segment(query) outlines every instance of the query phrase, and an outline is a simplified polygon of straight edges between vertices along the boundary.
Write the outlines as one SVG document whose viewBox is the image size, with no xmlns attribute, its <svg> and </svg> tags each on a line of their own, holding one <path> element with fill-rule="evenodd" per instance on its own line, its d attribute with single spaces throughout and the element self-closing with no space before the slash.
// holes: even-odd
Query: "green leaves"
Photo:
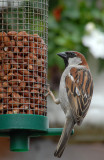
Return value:
<svg viewBox="0 0 104 160">
<path fill-rule="evenodd" d="M 60 21 L 57 21 L 54 16 L 53 14 L 53 10 L 50 10 L 49 11 L 49 44 L 48 42 L 49 49 L 48 54 L 49 52 L 49 67 L 53 66 L 56 64 L 62 69 L 63 66 L 64 68 L 63 62 L 58 59 L 60 58 L 56 56 L 56 53 L 59 51 L 74 50 L 78 50 L 78 51 L 83 53 L 86 57 L 88 56 L 87 51 L 88 53 L 88 49 L 82 45 L 82 36 L 84 35 L 85 29 L 85 25 L 89 22 L 91 21 L 95 23 L 100 29 L 104 31 L 104 14 L 103 7 L 101 8 L 102 7 L 98 7 L 98 0 L 90 1 L 91 0 L 87 1 L 81 0 L 82 1 L 74 0 L 58 0 L 56 6 L 54 2 L 54 4 L 53 9 L 56 9 L 62 6 L 63 6 L 63 8 L 60 17 L 61 15 L 61 17 Z M 52 4 L 53 1 L 54 0 L 50 0 Z M 102 6 L 104 4 L 100 5 Z M 60 64 L 61 62 L 62 64 L 62 65 Z"/>
</svg>

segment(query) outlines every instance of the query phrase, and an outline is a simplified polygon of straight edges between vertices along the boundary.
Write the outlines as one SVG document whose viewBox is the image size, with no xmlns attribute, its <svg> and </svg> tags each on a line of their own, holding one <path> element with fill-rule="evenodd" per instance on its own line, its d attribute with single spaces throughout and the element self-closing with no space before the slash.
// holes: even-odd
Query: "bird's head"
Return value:
<svg viewBox="0 0 104 160">
<path fill-rule="evenodd" d="M 65 51 L 67 52 L 63 52 L 56 54 L 58 55 L 62 58 L 63 58 L 65 63 L 65 67 L 67 67 L 69 65 L 82 65 L 87 67 L 88 69 L 88 65 L 86 60 L 84 56 L 80 53 L 76 51 Z"/>
</svg>

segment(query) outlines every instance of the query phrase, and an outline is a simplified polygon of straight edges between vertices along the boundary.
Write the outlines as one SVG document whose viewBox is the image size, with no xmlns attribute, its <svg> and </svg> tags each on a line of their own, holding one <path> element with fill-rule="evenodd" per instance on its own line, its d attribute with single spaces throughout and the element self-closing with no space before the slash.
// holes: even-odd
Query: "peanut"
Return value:
<svg viewBox="0 0 104 160">
<path fill-rule="evenodd" d="M 17 47 L 14 48 L 14 53 L 19 53 L 20 51 L 21 50 Z"/>
<path fill-rule="evenodd" d="M 37 46 L 38 45 L 34 42 L 30 42 L 29 44 L 31 50 L 31 48 L 36 48 Z"/>
<path fill-rule="evenodd" d="M 11 111 L 7 111 L 6 114 L 13 114 L 13 112 Z"/>
<path fill-rule="evenodd" d="M 8 73 L 8 75 L 5 75 L 3 79 L 6 80 L 11 80 L 13 78 L 14 74 L 12 73 Z"/>
<path fill-rule="evenodd" d="M 3 80 L 5 73 L 4 75 L 4 71 L 0 71 L 0 80 Z"/>
<path fill-rule="evenodd" d="M 4 36 L 4 37 L 3 41 L 5 46 L 10 46 L 11 45 L 10 40 L 10 38 L 8 36 Z"/>
<path fill-rule="evenodd" d="M 3 49 L 4 47 L 4 43 L 0 43 L 0 49 Z"/>
<path fill-rule="evenodd" d="M 6 56 L 4 57 L 3 57 L 2 61 L 2 65 L 6 63 L 10 63 L 10 58 L 9 60 L 7 56 Z"/>
<path fill-rule="evenodd" d="M 28 90 L 24 90 L 23 94 L 25 95 L 23 96 L 30 98 L 28 97 L 32 97 L 31 96 Z"/>
<path fill-rule="evenodd" d="M 26 36 L 27 41 L 33 41 L 34 40 L 34 36 L 30 34 Z"/>
<path fill-rule="evenodd" d="M 33 103 L 31 103 L 30 106 L 32 109 L 35 109 L 35 104 Z"/>
<path fill-rule="evenodd" d="M 13 109 L 13 114 L 18 114 L 19 113 L 19 109 Z"/>
<path fill-rule="evenodd" d="M 30 92 L 27 90 L 21 90 L 19 93 L 24 97 L 26 97 L 28 99 L 30 96 Z"/>
<path fill-rule="evenodd" d="M 33 111 L 31 110 L 27 110 L 27 112 L 25 113 L 29 114 L 33 114 Z"/>
<path fill-rule="evenodd" d="M 34 97 L 34 95 L 38 96 L 39 95 L 39 91 L 37 90 L 31 90 L 31 95 L 32 93 Z"/>
<path fill-rule="evenodd" d="M 23 89 L 26 87 L 26 82 L 22 81 L 21 83 L 20 81 L 20 88 Z"/>
<path fill-rule="evenodd" d="M 2 87 L 0 87 L 0 93 L 5 92 L 5 89 Z"/>
<path fill-rule="evenodd" d="M 41 85 L 39 84 L 35 84 L 34 87 L 34 89 L 41 89 Z"/>
<path fill-rule="evenodd" d="M 11 107 L 7 105 L 3 105 L 3 109 L 5 110 L 9 108 L 11 108 Z"/>
<path fill-rule="evenodd" d="M 20 98 L 20 95 L 17 93 L 13 92 L 12 95 L 12 96 L 14 100 L 19 102 Z"/>
<path fill-rule="evenodd" d="M 14 106 L 12 107 L 18 107 L 19 106 L 19 102 L 14 100 L 10 100 L 8 103 L 10 107 Z"/>
<path fill-rule="evenodd" d="M 11 38 L 9 39 L 13 39 L 15 35 L 16 37 L 17 33 L 18 32 L 12 31 L 8 32 L 7 35 Z"/>
<path fill-rule="evenodd" d="M 21 111 L 21 109 L 19 113 L 22 114 L 26 114 L 26 112 L 25 111 Z"/>
<path fill-rule="evenodd" d="M 11 40 L 10 43 L 10 47 L 14 48 L 16 45 L 15 41 L 13 40 Z"/>
<path fill-rule="evenodd" d="M 13 79 L 8 82 L 10 84 L 8 85 L 15 86 L 13 85 L 17 85 L 22 81 L 20 79 Z"/>
<path fill-rule="evenodd" d="M 35 95 L 33 98 L 32 96 L 30 100 L 31 102 L 32 103 L 38 104 L 38 98 L 40 98 Z"/>
<path fill-rule="evenodd" d="M 16 44 L 18 48 L 23 48 L 23 46 L 24 46 L 22 41 L 17 41 Z"/>
<path fill-rule="evenodd" d="M 10 60 L 10 62 L 12 66 L 12 67 L 17 69 L 21 67 L 19 65 L 15 60 L 11 59 L 13 60 Z"/>
<path fill-rule="evenodd" d="M 36 49 L 37 48 L 41 48 L 41 50 L 43 45 L 41 43 L 37 42 L 35 42 Z"/>
<path fill-rule="evenodd" d="M 0 111 L 4 110 L 3 109 L 3 104 L 0 104 Z"/>
<path fill-rule="evenodd" d="M 25 98 L 22 96 L 20 98 L 20 103 L 23 104 L 29 104 L 29 100 Z"/>
<path fill-rule="evenodd" d="M 36 65 L 41 66 L 42 66 L 42 62 L 39 58 L 35 63 Z"/>
<path fill-rule="evenodd" d="M 14 73 L 18 70 L 15 68 L 11 68 L 10 71 L 12 73 Z"/>
<path fill-rule="evenodd" d="M 36 79 L 37 83 L 42 83 L 42 78 L 39 76 L 37 76 Z"/>
<path fill-rule="evenodd" d="M 0 50 L 0 60 L 2 60 L 5 56 L 5 52 L 2 50 Z"/>
<path fill-rule="evenodd" d="M 24 61 L 25 62 L 27 62 L 29 64 L 33 64 L 33 59 L 31 59 L 27 56 L 25 56 Z"/>
<path fill-rule="evenodd" d="M 44 100 L 42 100 L 38 103 L 41 105 L 46 106 L 46 101 Z"/>
<path fill-rule="evenodd" d="M 11 95 L 12 93 L 12 88 L 10 87 L 8 87 L 7 90 L 8 95 Z"/>
<path fill-rule="evenodd" d="M 43 59 L 46 55 L 46 50 L 42 48 L 43 49 L 39 48 L 35 48 L 35 52 L 33 53 L 38 53 L 38 54 L 41 58 L 41 55 Z"/>
<path fill-rule="evenodd" d="M 41 44 L 44 46 L 42 47 L 46 46 L 44 41 L 41 37 Z"/>
<path fill-rule="evenodd" d="M 4 73 L 6 74 L 10 71 L 11 65 L 12 64 L 8 63 L 3 65 Z"/>
<path fill-rule="evenodd" d="M 46 77 L 46 70 L 43 70 L 42 73 L 39 69 L 38 72 L 39 70 L 39 76 Z"/>
<path fill-rule="evenodd" d="M 23 40 L 23 38 L 28 36 L 28 34 L 24 31 L 19 32 L 18 34 L 14 36 L 14 40 Z"/>
<path fill-rule="evenodd" d="M 2 87 L 2 82 L 0 82 L 0 87 Z"/>
<path fill-rule="evenodd" d="M 40 88 L 40 94 L 42 94 L 46 93 L 47 89 L 44 87 L 43 86 L 41 90 Z"/>
<path fill-rule="evenodd" d="M 33 70 L 33 66 L 31 65 L 28 66 L 29 70 Z"/>
<path fill-rule="evenodd" d="M 19 63 L 24 63 L 24 61 L 22 57 L 18 55 L 15 55 L 14 57 L 16 62 Z"/>
<path fill-rule="evenodd" d="M 4 88 L 8 87 L 8 82 L 3 82 L 3 86 Z"/>
<path fill-rule="evenodd" d="M 28 110 L 29 108 L 30 107 L 26 104 L 25 104 L 21 106 L 20 105 L 20 110 Z"/>
<path fill-rule="evenodd" d="M 30 47 L 29 51 L 35 54 L 37 53 L 36 50 L 36 48 Z"/>
<path fill-rule="evenodd" d="M 41 108 L 35 107 L 35 114 L 40 115 L 44 115 L 44 108 Z"/>
<path fill-rule="evenodd" d="M 37 34 L 32 35 L 34 36 L 34 40 L 37 42 L 41 42 L 42 38 L 41 40 L 41 37 Z"/>
<path fill-rule="evenodd" d="M 42 78 L 42 84 L 45 84 L 46 83 L 46 79 L 44 78 Z"/>
<path fill-rule="evenodd" d="M 0 93 L 0 99 L 6 97 L 6 93 Z"/>
<path fill-rule="evenodd" d="M 18 70 L 19 73 L 23 75 L 32 75 L 32 73 L 25 69 L 20 70 L 22 69 Z"/>
<path fill-rule="evenodd" d="M 37 59 L 37 57 L 32 53 L 30 53 L 29 56 L 30 58 L 36 61 Z"/>
<path fill-rule="evenodd" d="M 23 40 L 23 43 L 26 47 L 29 43 L 25 37 Z"/>
<path fill-rule="evenodd" d="M 24 77 L 25 81 L 26 81 L 31 85 L 35 83 L 36 81 L 34 78 Z"/>
<path fill-rule="evenodd" d="M 29 47 L 23 47 L 22 52 L 21 50 L 22 54 L 27 55 L 29 52 Z"/>
<path fill-rule="evenodd" d="M 22 81 L 24 77 L 20 74 L 16 72 L 14 72 L 14 78 L 19 79 Z"/>
<path fill-rule="evenodd" d="M 17 85 L 12 85 L 13 91 L 19 92 L 20 90 L 21 92 L 21 88 Z"/>
<path fill-rule="evenodd" d="M 9 58 L 13 58 L 14 56 L 12 51 L 8 51 L 7 54 Z"/>
<path fill-rule="evenodd" d="M 24 62 L 22 65 L 20 62 L 20 68 L 22 69 L 26 69 L 28 66 L 27 62 Z"/>
<path fill-rule="evenodd" d="M 3 104 L 5 104 L 5 107 L 7 106 L 9 108 L 8 104 L 7 104 L 9 100 L 10 102 L 11 98 L 11 97 L 6 94 L 4 98 L 1 100 L 3 100 Z M 6 109 L 6 108 L 5 108 L 5 109 Z"/>
<path fill-rule="evenodd" d="M 4 42 L 2 41 L 4 41 L 4 37 L 8 35 L 4 32 L 0 32 L 0 41 Z"/>
</svg>

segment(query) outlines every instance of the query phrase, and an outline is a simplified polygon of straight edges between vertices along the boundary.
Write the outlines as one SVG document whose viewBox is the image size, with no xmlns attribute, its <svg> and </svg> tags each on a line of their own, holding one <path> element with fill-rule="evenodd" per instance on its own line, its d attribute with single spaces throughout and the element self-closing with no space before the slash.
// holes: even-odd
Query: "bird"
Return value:
<svg viewBox="0 0 104 160">
<path fill-rule="evenodd" d="M 55 103 L 61 105 L 61 107 L 65 114 L 65 122 L 62 133 L 56 148 L 54 155 L 55 156 L 59 158 L 61 157 L 67 144 L 71 134 L 72 130 L 77 123 L 77 125 L 81 125 L 81 124 L 86 115 L 90 105 L 92 99 L 93 91 L 93 79 L 87 62 L 84 56 L 84 55 L 79 52 L 75 51 L 64 51 L 66 52 L 57 53 L 57 55 L 61 57 L 64 61 L 65 65 L 65 69 L 62 74 L 60 81 L 59 90 L 59 97 L 57 98 L 56 99 L 53 93 L 50 89 L 50 87 L 48 84 L 46 96 L 50 95 Z"/>
</svg>

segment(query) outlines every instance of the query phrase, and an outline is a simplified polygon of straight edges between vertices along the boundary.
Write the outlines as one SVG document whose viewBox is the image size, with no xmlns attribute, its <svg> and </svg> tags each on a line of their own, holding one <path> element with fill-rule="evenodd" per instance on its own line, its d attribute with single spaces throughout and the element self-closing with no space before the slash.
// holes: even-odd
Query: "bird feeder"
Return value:
<svg viewBox="0 0 104 160">
<path fill-rule="evenodd" d="M 62 130 L 61 128 L 49 128 L 49 124 L 47 116 L 47 100 L 45 96 L 47 84 L 47 68 L 48 30 L 48 21 L 47 23 L 48 15 L 48 0 L 14 0 L 10 1 L 6 0 L 0 0 L 0 137 L 6 136 L 10 136 L 10 151 L 28 151 L 29 148 L 28 143 L 29 137 L 32 137 L 44 135 L 57 135 L 61 134 Z"/>
</svg>

